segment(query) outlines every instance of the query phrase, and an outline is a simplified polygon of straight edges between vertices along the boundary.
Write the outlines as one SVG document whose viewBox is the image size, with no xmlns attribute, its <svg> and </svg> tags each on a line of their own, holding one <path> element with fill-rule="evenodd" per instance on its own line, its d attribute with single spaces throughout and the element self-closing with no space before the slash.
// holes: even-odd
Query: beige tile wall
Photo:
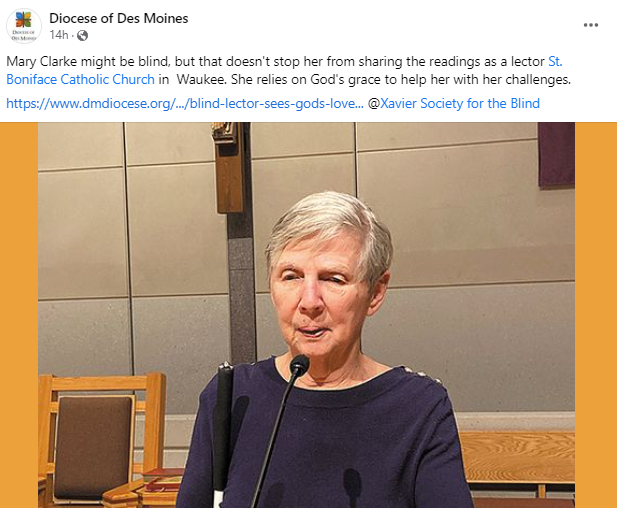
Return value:
<svg viewBox="0 0 617 508">
<path fill-rule="evenodd" d="M 40 123 L 38 131 L 38 151 L 39 171 L 63 169 L 73 169 L 119 167 L 123 165 L 123 136 L 121 123 Z"/>
<path fill-rule="evenodd" d="M 123 168 L 39 172 L 38 217 L 39 245 L 39 299 L 111 297 L 128 297 L 126 226 L 124 177 Z"/>
<path fill-rule="evenodd" d="M 257 124 L 253 126 L 253 183 L 255 218 L 255 256 L 258 292 L 267 291 L 264 250 L 272 225 L 289 206 L 305 195 L 325 189 L 339 190 L 357 195 L 369 203 L 392 229 L 395 245 L 392 285 L 396 287 L 574 280 L 574 190 L 539 191 L 538 184 L 537 128 L 535 123 L 461 124 L 435 123 L 391 124 L 385 123 L 347 124 Z M 342 155 L 328 155 L 337 150 Z"/>
<path fill-rule="evenodd" d="M 281 353 L 285 349 L 267 291 L 264 249 L 272 225 L 288 207 L 306 194 L 332 188 L 362 197 L 392 229 L 395 246 L 391 292 L 379 314 L 366 325 L 366 351 L 378 359 L 391 365 L 405 363 L 446 379 L 457 409 L 477 411 L 574 410 L 574 190 L 539 191 L 536 123 L 469 124 L 417 123 L 407 124 L 369 123 L 350 126 L 356 133 L 350 140 L 347 127 L 308 123 L 299 128 L 267 124 L 253 126 L 253 163 L 257 291 L 258 357 Z M 322 140 L 325 131 L 332 139 Z"/>
<path fill-rule="evenodd" d="M 402 149 L 473 144 L 519 140 L 537 139 L 537 127 L 535 123 L 359 123 L 357 127 L 358 152 L 369 151 Z"/>
<path fill-rule="evenodd" d="M 211 133 L 210 123 L 126 123 L 127 165 L 132 166 L 139 165 L 168 164 L 198 162 L 214 162 L 214 148 Z"/>
<path fill-rule="evenodd" d="M 219 294 L 227 292 L 226 253 L 226 225 L 224 216 L 215 212 L 215 169 L 213 163 L 179 165 L 128 167 L 128 186 L 133 284 L 133 295 L 140 296 L 172 295 L 179 294 Z"/>
<path fill-rule="evenodd" d="M 225 218 L 216 213 L 213 147 L 208 124 L 127 124 L 125 134 L 122 124 L 40 124 L 39 133 L 40 156 L 39 191 L 39 299 L 112 297 L 127 296 L 129 282 L 134 296 L 221 294 L 227 291 Z M 80 146 L 76 153 L 70 149 L 76 140 Z M 124 163 L 124 142 L 127 146 L 127 164 Z M 129 253 L 131 281 L 127 276 L 129 272 Z"/>
<path fill-rule="evenodd" d="M 194 412 L 198 395 L 220 361 L 229 357 L 227 295 L 226 224 L 224 216 L 216 214 L 213 151 L 209 124 L 58 124 L 39 125 L 39 295 L 40 323 L 39 334 L 40 370 L 64 375 L 125 374 L 161 370 L 167 373 L 170 393 L 168 412 Z"/>
<path fill-rule="evenodd" d="M 339 153 L 353 153 L 355 144 L 354 137 L 354 125 L 350 123 L 257 123 L 252 125 L 252 159 L 262 159 L 277 158 L 289 156 L 294 157 L 309 155 L 319 155 Z"/>
<path fill-rule="evenodd" d="M 538 167 L 537 140 L 362 153 L 358 157 L 358 195 L 372 207 L 391 228 L 395 245 L 392 283 L 396 287 L 563 280 L 572 280 L 574 276 L 574 193 L 570 190 L 543 191 L 538 188 Z"/>
<path fill-rule="evenodd" d="M 442 328 L 431 323 L 442 309 L 472 309 L 457 318 L 471 330 L 462 339 L 490 345 L 495 331 L 477 305 L 476 292 L 456 290 L 467 287 L 490 288 L 485 297 L 493 309 L 509 307 L 516 318 L 500 340 L 523 345 L 541 341 L 537 348 L 544 356 L 554 350 L 564 388 L 553 396 L 513 389 L 508 407 L 495 392 L 478 404 L 466 395 L 478 391 L 477 379 L 494 373 L 485 361 L 473 372 L 457 364 L 452 380 L 467 406 L 477 409 L 573 408 L 571 347 L 574 339 L 573 324 L 563 318 L 563 301 L 569 301 L 574 272 L 574 190 L 539 191 L 537 185 L 537 145 L 535 124 L 253 124 L 252 131 L 256 286 L 261 295 L 257 314 L 260 357 L 277 352 L 278 338 L 267 296 L 263 250 L 273 223 L 286 208 L 308 193 L 329 189 L 360 195 L 378 212 L 393 231 L 396 249 L 392 289 L 401 295 L 370 331 L 372 355 L 385 358 L 414 358 L 414 344 L 406 340 L 406 305 L 429 304 L 433 316 L 419 323 L 421 332 L 438 336 Z M 162 369 L 168 373 L 176 402 L 171 401 L 170 412 L 188 412 L 211 373 L 202 372 L 192 357 L 197 349 L 212 366 L 228 351 L 227 278 L 225 219 L 215 213 L 213 150 L 208 124 L 62 124 L 39 124 L 39 294 L 42 316 L 40 337 L 42 364 L 74 374 L 90 374 L 92 369 L 85 356 L 74 355 L 75 348 L 100 349 L 102 329 L 114 334 L 105 353 L 108 362 L 133 363 L 140 369 Z M 521 346 L 510 356 L 513 388 L 520 379 L 546 378 L 542 361 L 530 362 L 528 346 Z M 459 358 L 443 359 L 439 348 L 421 348 L 422 363 L 438 370 Z M 525 326 L 516 327 L 517 308 L 525 308 L 528 293 L 539 296 Z M 510 291 L 511 284 L 525 281 L 520 291 Z M 461 344 L 473 359 L 474 344 Z M 558 284 L 550 291 L 542 292 L 546 284 Z M 456 355 L 455 346 L 445 350 Z"/>
<path fill-rule="evenodd" d="M 38 308 L 38 326 L 39 330 L 38 353 L 38 365 L 39 373 L 52 374 L 59 376 L 87 375 L 92 376 L 119 375 L 131 375 L 130 343 L 131 339 L 130 332 L 129 298 L 118 299 L 106 298 L 104 299 L 81 299 L 40 301 Z"/>
</svg>

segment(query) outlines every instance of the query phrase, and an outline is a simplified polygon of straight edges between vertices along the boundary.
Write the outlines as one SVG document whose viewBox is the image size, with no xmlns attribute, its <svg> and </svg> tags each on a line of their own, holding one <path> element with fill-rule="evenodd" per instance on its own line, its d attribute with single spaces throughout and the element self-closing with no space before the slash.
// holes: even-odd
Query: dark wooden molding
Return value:
<svg viewBox="0 0 617 508">
<path fill-rule="evenodd" d="M 231 213 L 239 213 L 245 211 L 245 190 L 244 167 L 244 139 L 243 132 L 244 128 L 242 123 L 237 123 L 237 141 L 234 143 L 215 143 L 216 188 L 217 192 L 217 212 L 222 214 Z"/>
</svg>

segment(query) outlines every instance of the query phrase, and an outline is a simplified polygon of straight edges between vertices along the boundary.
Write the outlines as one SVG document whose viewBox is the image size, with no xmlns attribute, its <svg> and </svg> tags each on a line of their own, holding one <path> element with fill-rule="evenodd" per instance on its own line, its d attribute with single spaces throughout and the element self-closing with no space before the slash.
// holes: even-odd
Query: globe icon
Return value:
<svg viewBox="0 0 617 508">
<path fill-rule="evenodd" d="M 87 40 L 88 36 L 88 35 L 87 31 L 83 30 L 79 30 L 77 33 L 77 37 L 80 41 L 84 41 Z"/>
</svg>

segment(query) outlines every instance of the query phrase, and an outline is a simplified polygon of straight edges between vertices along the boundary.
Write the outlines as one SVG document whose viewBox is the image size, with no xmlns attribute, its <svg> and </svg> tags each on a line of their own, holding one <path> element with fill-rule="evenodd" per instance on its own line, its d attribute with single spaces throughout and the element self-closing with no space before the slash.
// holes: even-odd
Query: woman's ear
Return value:
<svg viewBox="0 0 617 508">
<path fill-rule="evenodd" d="M 391 275 L 389 270 L 388 270 L 382 274 L 382 275 L 376 282 L 373 288 L 371 299 L 369 305 L 367 312 L 367 316 L 371 316 L 376 313 L 381 306 L 384 300 L 388 285 Z"/>
</svg>

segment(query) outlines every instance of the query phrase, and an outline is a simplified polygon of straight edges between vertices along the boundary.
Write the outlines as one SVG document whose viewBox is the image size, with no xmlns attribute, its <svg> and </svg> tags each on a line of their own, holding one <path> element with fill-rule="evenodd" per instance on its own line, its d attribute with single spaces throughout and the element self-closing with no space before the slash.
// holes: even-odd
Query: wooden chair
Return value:
<svg viewBox="0 0 617 508">
<path fill-rule="evenodd" d="M 58 396 L 64 392 L 89 392 L 82 397 L 96 399 L 91 392 L 104 392 L 98 398 L 98 405 L 108 411 L 119 404 L 100 397 L 117 397 L 116 401 L 128 398 L 132 399 L 130 412 L 126 413 L 133 421 L 130 425 L 134 429 L 134 412 L 145 414 L 145 426 L 143 452 L 143 463 L 133 462 L 133 430 L 130 435 L 130 447 L 128 461 L 129 467 L 126 480 L 115 488 L 104 493 L 98 503 L 104 506 L 128 508 L 138 506 L 138 497 L 135 491 L 143 486 L 143 480 L 131 481 L 134 475 L 163 466 L 163 450 L 166 384 L 166 376 L 161 373 L 150 373 L 143 376 L 89 377 L 64 378 L 47 375 L 39 376 L 38 452 L 39 508 L 49 508 L 60 505 L 54 500 L 55 476 L 62 473 L 56 470 L 57 457 L 66 457 L 66 453 L 60 450 L 59 445 L 66 440 L 65 436 L 57 436 L 59 427 L 68 428 L 62 419 L 62 413 L 70 422 L 68 409 L 59 414 L 61 408 L 69 408 L 68 400 Z M 145 401 L 136 401 L 134 396 L 118 395 L 118 392 L 137 392 L 145 392 Z M 77 405 L 91 403 L 82 398 L 76 401 Z M 93 507 L 90 501 L 84 501 L 83 506 Z M 78 429 L 82 440 L 84 434 L 83 429 Z M 76 508 L 79 503 L 70 503 L 71 508 Z M 73 428 L 79 427 L 79 421 L 73 423 Z M 103 442 L 102 446 L 106 448 L 109 442 Z"/>
<path fill-rule="evenodd" d="M 537 498 L 543 500 L 535 504 L 539 506 L 573 506 L 572 500 L 546 500 L 546 486 L 554 484 L 575 484 L 575 433 L 559 431 L 468 431 L 460 433 L 466 476 L 469 484 L 505 484 L 534 485 L 537 489 Z M 476 507 L 502 507 L 512 506 L 512 500 L 493 500 L 488 499 L 476 500 Z"/>
</svg>

